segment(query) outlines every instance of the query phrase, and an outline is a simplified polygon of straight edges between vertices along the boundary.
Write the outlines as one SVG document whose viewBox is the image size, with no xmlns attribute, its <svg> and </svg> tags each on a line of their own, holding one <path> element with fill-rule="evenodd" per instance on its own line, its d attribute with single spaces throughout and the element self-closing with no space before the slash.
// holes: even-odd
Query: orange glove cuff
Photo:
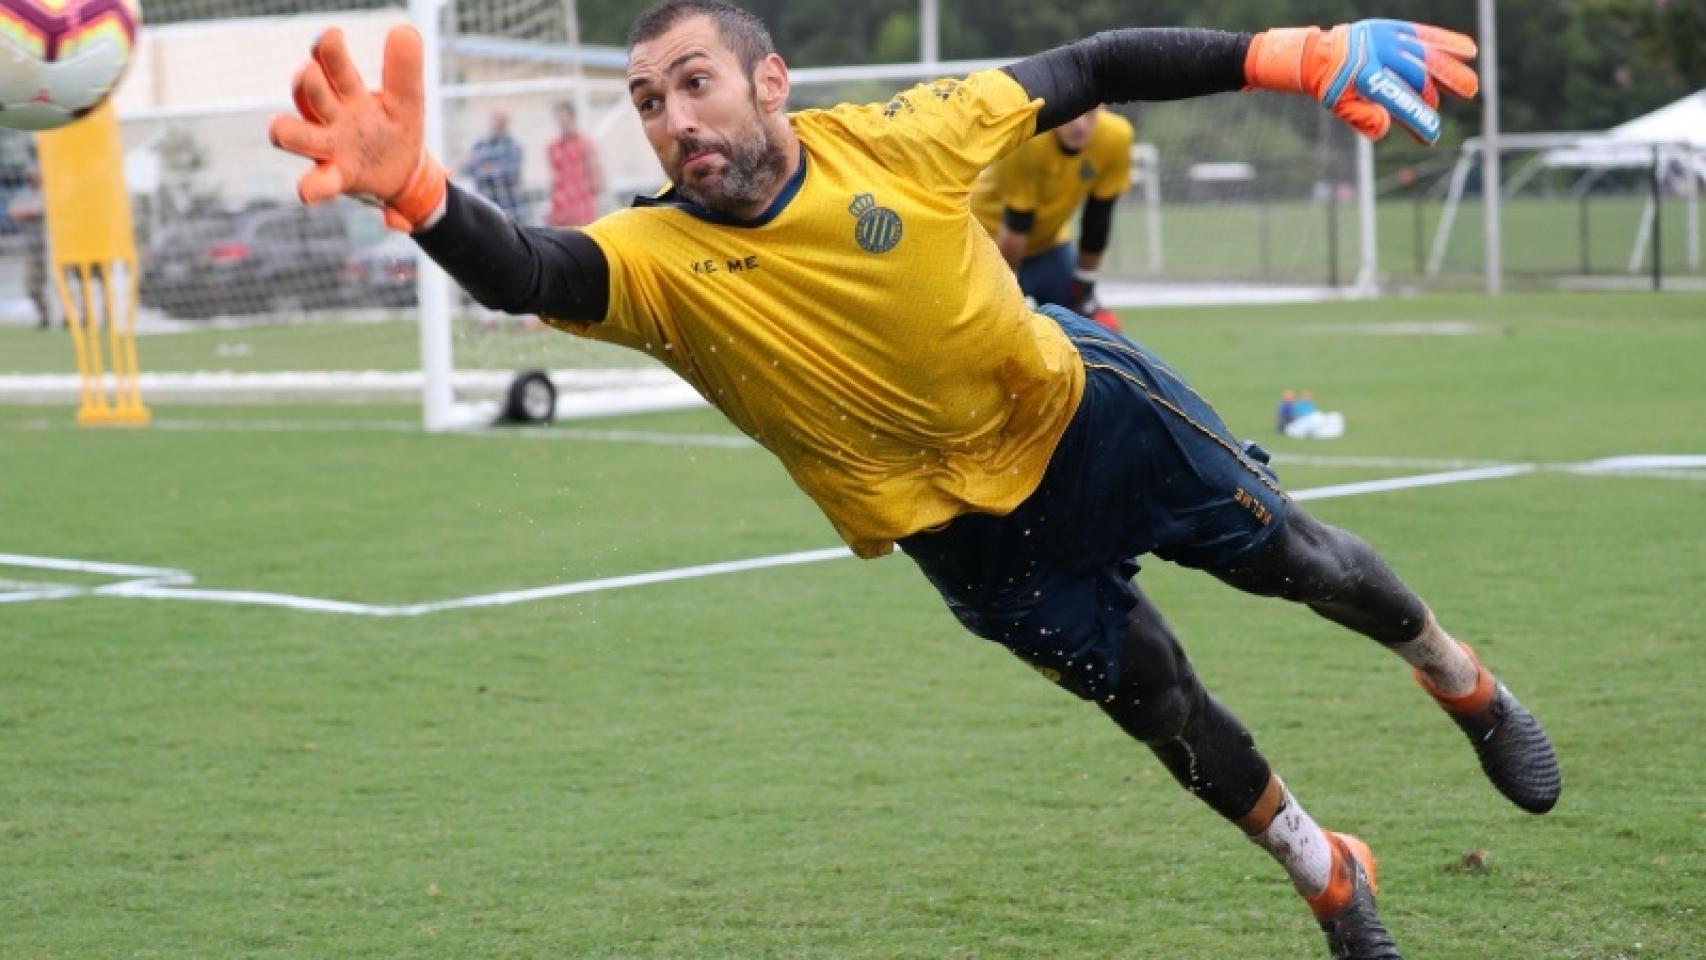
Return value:
<svg viewBox="0 0 1706 960">
<path fill-rule="evenodd" d="M 1260 89 L 1291 93 L 1312 93 L 1304 67 L 1322 33 L 1319 27 L 1274 28 L 1255 35 L 1248 50 L 1245 65 L 1247 89 Z"/>
<path fill-rule="evenodd" d="M 395 195 L 386 200 L 387 213 L 397 217 L 387 216 L 387 224 L 394 227 L 404 226 L 409 233 L 419 228 L 439 207 L 446 197 L 448 177 L 443 167 L 427 152 L 423 150 L 412 173 Z M 396 223 L 399 218 L 403 224 Z"/>
</svg>

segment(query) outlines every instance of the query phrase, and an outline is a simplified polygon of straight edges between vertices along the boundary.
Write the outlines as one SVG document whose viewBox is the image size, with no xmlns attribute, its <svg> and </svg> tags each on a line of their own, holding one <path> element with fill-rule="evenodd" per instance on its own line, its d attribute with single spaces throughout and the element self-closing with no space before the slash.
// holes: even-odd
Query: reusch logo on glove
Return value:
<svg viewBox="0 0 1706 960">
<path fill-rule="evenodd" d="M 1400 112 L 1408 118 L 1412 127 L 1431 141 L 1438 138 L 1442 121 L 1438 114 L 1430 108 L 1386 67 L 1372 75 L 1366 82 L 1365 94 L 1389 110 Z"/>
</svg>

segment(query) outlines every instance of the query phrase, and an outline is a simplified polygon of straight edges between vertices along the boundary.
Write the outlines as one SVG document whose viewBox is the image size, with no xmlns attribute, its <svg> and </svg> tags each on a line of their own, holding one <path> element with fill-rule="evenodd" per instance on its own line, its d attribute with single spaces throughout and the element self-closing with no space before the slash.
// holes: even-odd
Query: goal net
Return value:
<svg viewBox="0 0 1706 960">
<path fill-rule="evenodd" d="M 565 413 L 694 403 L 691 391 L 646 356 L 558 334 L 530 319 L 493 316 L 441 281 L 407 238 L 385 231 L 375 210 L 351 201 L 307 210 L 293 196 L 304 163 L 269 146 L 264 132 L 269 116 L 289 109 L 288 81 L 320 31 L 342 28 L 364 77 L 378 78 L 384 33 L 394 25 L 413 21 L 431 41 L 429 134 L 441 159 L 466 187 L 477 187 L 474 160 L 500 117 L 521 157 L 514 204 L 523 222 L 542 223 L 551 204 L 550 150 L 565 105 L 595 146 L 604 181 L 592 202 L 604 213 L 658 187 L 663 177 L 627 100 L 623 50 L 580 42 L 573 2 L 321 3 L 279 0 L 155 0 L 117 104 L 126 150 L 124 174 L 135 205 L 141 272 L 140 348 L 144 392 L 151 401 L 365 401 L 424 407 L 429 428 L 487 422 L 523 370 L 548 371 Z M 1304 99 L 1254 93 L 1176 104 L 1119 105 L 1137 129 L 1133 188 L 1119 204 L 1104 269 L 1110 306 L 1330 296 L 1373 280 L 1361 236 L 1356 139 Z M 993 62 L 795 68 L 794 107 L 880 101 L 916 82 L 998 64 Z M 64 399 L 72 362 L 39 350 L 0 358 L 0 399 Z M 22 252 L 15 234 L 0 230 L 0 314 L 20 326 L 32 313 Z M 24 177 L 23 140 L 0 137 L 0 186 Z"/>
<path fill-rule="evenodd" d="M 1514 284 L 1589 289 L 1702 287 L 1706 266 L 1703 262 L 1700 199 L 1706 188 L 1706 147 L 1694 143 L 1621 139 L 1600 134 L 1544 133 L 1504 135 L 1500 148 L 1500 245 L 1503 270 Z M 1436 166 L 1434 176 L 1394 185 L 1392 200 L 1407 202 L 1410 210 L 1390 220 L 1410 220 L 1414 257 L 1400 258 L 1433 283 L 1478 282 L 1484 263 L 1482 142 L 1476 137 Z"/>
</svg>

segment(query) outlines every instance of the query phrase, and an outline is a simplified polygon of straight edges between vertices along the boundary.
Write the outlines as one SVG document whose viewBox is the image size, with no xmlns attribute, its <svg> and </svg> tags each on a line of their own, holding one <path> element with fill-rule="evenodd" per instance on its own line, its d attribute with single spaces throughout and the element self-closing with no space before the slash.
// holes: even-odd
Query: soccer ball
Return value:
<svg viewBox="0 0 1706 960">
<path fill-rule="evenodd" d="M 141 15 L 137 0 L 0 0 L 0 125 L 24 130 L 45 130 L 63 126 L 96 108 L 117 84 L 129 61 Z"/>
</svg>

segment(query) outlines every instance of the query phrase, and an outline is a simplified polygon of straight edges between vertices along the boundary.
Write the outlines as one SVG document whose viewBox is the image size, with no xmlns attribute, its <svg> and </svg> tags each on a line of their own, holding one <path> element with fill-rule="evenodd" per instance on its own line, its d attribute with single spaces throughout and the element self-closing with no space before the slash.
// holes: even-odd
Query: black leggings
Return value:
<svg viewBox="0 0 1706 960">
<path fill-rule="evenodd" d="M 1283 528 L 1260 550 L 1229 568 L 1209 571 L 1221 580 L 1246 592 L 1304 603 L 1320 615 L 1390 647 L 1414 640 L 1422 631 L 1428 610 L 1420 598 L 1397 576 L 1374 549 L 1356 535 L 1321 522 L 1293 502 Z"/>
<path fill-rule="evenodd" d="M 1241 722 L 1202 685 L 1172 630 L 1153 603 L 1139 590 L 1140 601 L 1129 617 L 1121 651 L 1120 687 L 1102 709 L 1125 731 L 1150 747 L 1179 783 L 1229 820 L 1239 820 L 1253 808 L 1270 778 L 1270 768 Z M 1305 603 L 1324 617 L 1388 645 L 1408 642 L 1421 632 L 1427 608 L 1366 542 L 1351 534 L 1322 523 L 1292 503 L 1285 524 L 1260 551 L 1229 568 L 1209 571 L 1220 579 L 1247 592 Z"/>
</svg>

